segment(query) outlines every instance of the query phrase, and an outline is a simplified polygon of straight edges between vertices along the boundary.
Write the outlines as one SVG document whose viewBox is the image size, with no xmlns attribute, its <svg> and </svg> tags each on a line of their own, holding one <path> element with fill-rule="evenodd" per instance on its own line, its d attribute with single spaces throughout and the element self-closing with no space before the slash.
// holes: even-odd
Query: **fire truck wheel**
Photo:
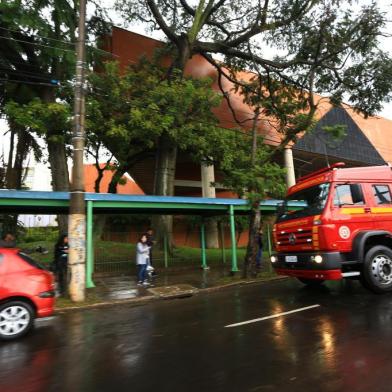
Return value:
<svg viewBox="0 0 392 392">
<path fill-rule="evenodd" d="M 380 245 L 370 248 L 366 254 L 363 269 L 363 286 L 376 293 L 380 294 L 392 291 L 392 250 L 385 246 Z"/>
<path fill-rule="evenodd" d="M 313 287 L 318 287 L 324 283 L 324 280 L 315 279 L 303 278 L 297 278 L 300 282 L 308 286 Z"/>
</svg>

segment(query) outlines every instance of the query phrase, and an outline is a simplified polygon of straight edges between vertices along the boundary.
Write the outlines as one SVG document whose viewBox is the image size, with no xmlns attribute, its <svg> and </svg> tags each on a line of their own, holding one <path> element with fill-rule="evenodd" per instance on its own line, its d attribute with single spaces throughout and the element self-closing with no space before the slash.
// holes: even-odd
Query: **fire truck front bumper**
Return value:
<svg viewBox="0 0 392 392">
<path fill-rule="evenodd" d="M 277 254 L 271 257 L 272 264 L 276 272 L 281 275 L 291 276 L 301 278 L 327 280 L 338 280 L 342 279 L 342 273 L 341 268 L 346 258 L 339 252 L 326 252 L 324 253 L 318 253 L 286 254 Z"/>
</svg>

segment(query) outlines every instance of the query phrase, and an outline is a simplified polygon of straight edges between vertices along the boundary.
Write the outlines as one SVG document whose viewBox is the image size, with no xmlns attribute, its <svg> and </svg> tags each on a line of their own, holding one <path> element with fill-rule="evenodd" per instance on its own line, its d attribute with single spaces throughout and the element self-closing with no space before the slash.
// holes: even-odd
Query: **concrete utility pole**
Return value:
<svg viewBox="0 0 392 392">
<path fill-rule="evenodd" d="M 86 239 L 85 193 L 84 195 L 84 165 L 83 160 L 84 156 L 85 134 L 84 121 L 85 123 L 85 109 L 83 83 L 84 85 L 85 35 L 86 0 L 80 0 L 80 5 L 78 31 L 78 38 L 76 46 L 76 80 L 74 94 L 74 126 L 72 142 L 73 148 L 73 163 L 70 193 L 69 230 L 69 248 L 68 263 L 70 275 L 69 292 L 71 300 L 75 302 L 80 302 L 85 300 L 85 281 Z"/>
</svg>

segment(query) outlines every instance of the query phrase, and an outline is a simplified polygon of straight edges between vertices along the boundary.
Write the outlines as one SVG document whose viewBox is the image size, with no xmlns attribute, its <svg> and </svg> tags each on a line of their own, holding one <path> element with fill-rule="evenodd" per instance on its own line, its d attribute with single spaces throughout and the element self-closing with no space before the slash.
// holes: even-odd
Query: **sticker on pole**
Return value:
<svg viewBox="0 0 392 392">
<path fill-rule="evenodd" d="M 351 234 L 350 229 L 346 226 L 341 226 L 339 229 L 339 234 L 342 239 L 347 239 L 349 238 Z"/>
</svg>

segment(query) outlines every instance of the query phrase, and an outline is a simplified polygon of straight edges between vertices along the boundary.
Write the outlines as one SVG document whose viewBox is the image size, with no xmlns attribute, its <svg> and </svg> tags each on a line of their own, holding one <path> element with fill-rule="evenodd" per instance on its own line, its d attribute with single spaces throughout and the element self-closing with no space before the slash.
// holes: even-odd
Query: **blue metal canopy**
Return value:
<svg viewBox="0 0 392 392">
<path fill-rule="evenodd" d="M 250 208 L 248 200 L 242 199 L 218 198 L 182 197 L 131 195 L 99 193 L 86 193 L 85 198 L 87 202 L 92 202 L 94 209 L 94 213 L 154 213 L 177 214 L 218 215 L 227 213 L 230 206 L 238 214 L 247 214 Z M 0 190 L 0 212 L 59 214 L 68 212 L 70 194 L 67 192 L 52 192 L 34 191 Z M 282 200 L 268 199 L 261 202 L 260 208 L 263 213 L 270 213 L 275 211 L 282 202 Z M 290 202 L 290 206 L 294 208 L 300 208 L 304 204 L 300 202 Z"/>
</svg>

